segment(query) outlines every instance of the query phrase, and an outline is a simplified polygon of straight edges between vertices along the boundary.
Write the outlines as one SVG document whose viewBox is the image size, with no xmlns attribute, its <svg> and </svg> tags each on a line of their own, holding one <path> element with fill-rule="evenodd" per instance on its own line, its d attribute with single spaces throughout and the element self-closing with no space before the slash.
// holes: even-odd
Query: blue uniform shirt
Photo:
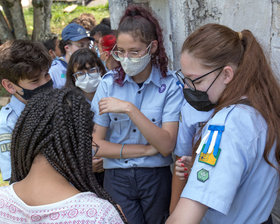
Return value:
<svg viewBox="0 0 280 224">
<path fill-rule="evenodd" d="M 208 112 L 203 111 L 199 111 L 194 108 L 185 100 L 184 101 L 183 105 L 181 109 L 181 114 L 177 139 L 176 147 L 174 151 L 174 154 L 179 157 L 184 156 L 184 155 L 191 156 L 192 154 L 192 150 L 193 144 L 193 140 L 194 136 L 196 136 L 195 140 L 197 140 L 198 139 L 196 135 L 204 123 L 208 121 L 210 118 L 213 112 L 213 110 L 207 111 Z"/>
<path fill-rule="evenodd" d="M 279 176 L 276 170 L 267 164 L 263 158 L 263 154 L 266 143 L 267 133 L 267 126 L 265 121 L 261 115 L 252 107 L 241 104 L 225 108 L 220 111 L 208 122 L 203 131 L 203 138 L 207 132 L 209 125 L 224 125 L 224 130 L 221 137 L 220 146 L 221 151 L 215 167 L 199 161 L 197 154 L 190 176 L 181 196 L 197 201 L 209 207 L 201 223 L 214 224 L 236 223 L 241 224 L 252 224 L 261 223 L 266 221 L 273 207 L 279 186 Z M 270 153 L 268 158 L 271 163 L 278 167 L 275 157 L 275 144 Z"/>
<path fill-rule="evenodd" d="M 179 114 L 183 100 L 182 90 L 176 84 L 176 78 L 169 72 L 166 78 L 162 77 L 159 69 L 153 66 L 152 71 L 148 79 L 143 84 L 141 88 L 134 82 L 132 78 L 126 75 L 122 86 L 121 86 L 114 82 L 114 75 L 112 71 L 109 71 L 103 78 L 98 87 L 92 102 L 91 107 L 95 114 L 94 119 L 95 123 L 101 126 L 108 127 L 107 132 L 106 140 L 113 143 L 126 144 L 148 144 L 147 140 L 144 137 L 126 114 L 122 113 L 107 113 L 99 116 L 98 102 L 104 97 L 113 97 L 133 103 L 145 116 L 158 126 L 161 127 L 163 122 L 177 122 L 179 119 Z M 160 153 L 154 156 L 128 159 L 104 159 L 104 169 L 120 168 L 143 167 L 161 167 L 170 165 L 172 162 L 172 156 L 163 157 Z"/>
<path fill-rule="evenodd" d="M 52 79 L 53 83 L 53 87 L 56 88 L 60 89 L 60 88 L 64 87 L 66 80 L 67 62 L 66 64 L 65 58 L 61 57 L 61 58 L 53 60 L 53 61 L 49 70 L 49 73 Z"/>
<path fill-rule="evenodd" d="M 11 99 L 10 103 L 5 106 L 1 108 L 0 115 L 0 150 L 1 148 L 0 157 L 0 167 L 3 179 L 4 180 L 6 180 L 10 179 L 11 175 L 11 164 L 10 151 L 12 132 L 16 123 L 18 118 L 23 110 L 25 106 L 25 104 L 20 101 L 14 96 L 12 96 Z"/>
</svg>

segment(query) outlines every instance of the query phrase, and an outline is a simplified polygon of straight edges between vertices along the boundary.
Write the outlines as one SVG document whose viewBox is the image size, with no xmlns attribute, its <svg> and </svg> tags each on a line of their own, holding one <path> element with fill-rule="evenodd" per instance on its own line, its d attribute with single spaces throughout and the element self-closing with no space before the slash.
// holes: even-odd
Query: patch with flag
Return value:
<svg viewBox="0 0 280 224">
<path fill-rule="evenodd" d="M 198 161 L 212 166 L 215 166 L 219 157 L 221 151 L 220 147 L 219 149 L 222 133 L 224 130 L 224 126 L 216 125 L 209 125 L 207 133 L 202 139 L 200 144 L 196 152 L 199 156 Z"/>
</svg>

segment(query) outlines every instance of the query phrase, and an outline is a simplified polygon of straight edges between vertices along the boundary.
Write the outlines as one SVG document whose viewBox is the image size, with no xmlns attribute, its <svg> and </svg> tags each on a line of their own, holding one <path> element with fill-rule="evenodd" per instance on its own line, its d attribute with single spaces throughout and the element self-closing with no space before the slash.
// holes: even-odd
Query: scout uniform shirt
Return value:
<svg viewBox="0 0 280 224">
<path fill-rule="evenodd" d="M 57 59 L 54 59 L 49 70 L 49 73 L 53 82 L 53 88 L 57 88 L 59 89 L 63 87 L 64 87 L 66 80 L 67 62 L 66 62 L 64 57 L 61 57 Z"/>
<path fill-rule="evenodd" d="M 182 197 L 197 201 L 209 207 L 201 223 L 204 224 L 231 224 L 235 223 L 242 224 L 253 224 L 265 222 L 269 216 L 274 204 L 279 186 L 279 176 L 276 169 L 272 167 L 264 160 L 263 155 L 267 137 L 267 125 L 260 113 L 250 106 L 239 104 L 224 108 L 216 114 L 207 124 L 203 130 L 201 142 L 197 150 L 197 154 L 187 183 L 180 197 Z M 278 167 L 275 157 L 275 144 L 274 144 L 268 157 L 269 161 L 277 167 Z"/>
<path fill-rule="evenodd" d="M 0 112 L 0 166 L 1 172 L 2 174 L 3 180 L 9 180 L 11 176 L 11 163 L 10 152 L 12 133 L 13 130 L 18 118 L 23 110 L 25 106 L 25 104 L 20 101 L 14 96 L 12 96 L 11 99 L 10 103 L 3 107 L 2 108 Z"/>
<path fill-rule="evenodd" d="M 201 128 L 210 118 L 213 112 L 213 110 L 207 111 L 199 111 L 194 108 L 185 100 L 184 101 L 183 105 L 181 109 L 181 114 L 179 123 L 179 127 L 176 145 L 176 147 L 174 151 L 174 154 L 179 157 L 185 156 L 191 156 L 192 154 L 192 148 L 196 141 L 198 140 L 199 136 L 195 136 Z"/>
<path fill-rule="evenodd" d="M 133 103 L 147 118 L 157 126 L 161 127 L 163 122 L 177 122 L 179 119 L 179 114 L 183 101 L 183 93 L 176 83 L 177 79 L 170 71 L 165 78 L 162 77 L 159 69 L 155 66 L 153 66 L 149 77 L 140 88 L 132 78 L 127 75 L 125 77 L 122 86 L 114 82 L 114 75 L 113 71 L 109 71 L 103 78 L 97 89 L 91 105 L 91 109 L 95 113 L 94 122 L 99 125 L 104 127 L 108 127 L 106 140 L 113 143 L 126 144 L 149 144 L 137 127 L 125 113 L 106 113 L 99 116 L 99 111 L 98 102 L 104 97 L 113 97 Z M 104 169 L 143 167 L 161 167 L 168 166 L 173 162 L 171 155 L 164 157 L 159 153 L 153 156 L 127 159 L 112 159 L 104 158 Z"/>
</svg>

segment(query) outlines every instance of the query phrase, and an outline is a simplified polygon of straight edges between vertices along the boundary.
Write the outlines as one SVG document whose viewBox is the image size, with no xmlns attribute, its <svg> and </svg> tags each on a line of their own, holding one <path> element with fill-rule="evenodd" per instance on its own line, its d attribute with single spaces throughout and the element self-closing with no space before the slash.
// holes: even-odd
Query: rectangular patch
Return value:
<svg viewBox="0 0 280 224">
<path fill-rule="evenodd" d="M 0 146 L 1 150 L 1 153 L 4 152 L 10 151 L 11 147 L 11 143 L 4 143 L 6 144 L 1 144 Z"/>
<path fill-rule="evenodd" d="M 199 156 L 199 157 L 198 161 L 212 166 L 215 166 L 216 164 L 221 151 L 220 147 L 216 156 L 213 155 L 214 151 L 214 150 L 210 153 L 205 153 L 203 152 L 203 148 L 206 146 L 204 145 Z"/>
<path fill-rule="evenodd" d="M 0 143 L 2 141 L 11 140 L 12 136 L 12 134 L 8 133 L 4 133 L 6 134 L 1 134 L 0 137 Z"/>
</svg>

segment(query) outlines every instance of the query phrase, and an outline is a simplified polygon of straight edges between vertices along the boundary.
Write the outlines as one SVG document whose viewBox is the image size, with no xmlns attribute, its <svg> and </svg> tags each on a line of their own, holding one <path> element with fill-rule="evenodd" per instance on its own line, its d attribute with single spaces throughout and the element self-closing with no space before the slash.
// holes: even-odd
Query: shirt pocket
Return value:
<svg viewBox="0 0 280 224">
<path fill-rule="evenodd" d="M 160 109 L 143 109 L 141 110 L 144 115 L 153 123 L 159 127 L 163 126 L 162 125 L 162 110 Z"/>
<path fill-rule="evenodd" d="M 129 129 L 130 119 L 128 115 L 127 114 L 119 113 L 109 113 L 110 121 L 111 138 L 120 137 L 125 131 L 125 130 Z"/>
</svg>

